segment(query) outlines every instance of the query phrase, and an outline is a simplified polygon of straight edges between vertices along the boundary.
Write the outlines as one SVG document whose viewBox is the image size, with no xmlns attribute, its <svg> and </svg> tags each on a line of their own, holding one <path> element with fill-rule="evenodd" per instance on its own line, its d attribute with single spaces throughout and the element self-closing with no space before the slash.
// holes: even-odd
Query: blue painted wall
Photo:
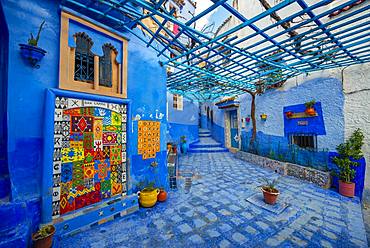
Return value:
<svg viewBox="0 0 370 248">
<path fill-rule="evenodd" d="M 8 146 L 9 173 L 11 178 L 12 202 L 34 202 L 32 216 L 22 216 L 38 224 L 40 220 L 40 193 L 43 186 L 41 178 L 42 172 L 43 145 L 44 133 L 43 129 L 45 93 L 47 88 L 57 88 L 59 83 L 59 59 L 60 15 L 59 1 L 36 0 L 32 1 L 11 1 L 1 0 L 9 30 L 9 69 L 8 105 L 7 113 L 9 117 Z M 129 124 L 132 128 L 131 138 L 128 142 L 129 161 L 131 170 L 130 180 L 134 189 L 136 184 L 141 181 L 149 181 L 154 179 L 156 185 L 168 188 L 166 160 L 166 133 L 167 129 L 166 112 L 166 98 L 165 69 L 159 65 L 158 60 L 154 52 L 145 46 L 133 36 L 127 35 L 130 40 L 128 47 L 128 98 L 132 99 L 132 116 L 136 120 Z M 155 170 L 149 165 L 153 160 L 143 160 L 137 154 L 137 116 L 142 120 L 153 120 L 161 122 L 161 145 L 155 161 L 159 164 Z M 41 34 L 39 46 L 48 52 L 40 64 L 40 69 L 34 69 L 21 59 L 18 43 L 27 43 L 30 32 L 36 33 L 41 21 L 46 20 L 46 25 Z M 142 35 L 141 31 L 137 31 L 138 35 Z M 8 218 L 1 214 L 0 218 Z M 27 21 L 27 25 L 23 24 Z"/>
<path fill-rule="evenodd" d="M 201 128 L 206 129 L 208 129 L 207 123 L 208 119 L 207 121 L 207 116 L 203 114 L 201 114 Z"/>
<path fill-rule="evenodd" d="M 0 6 L 0 60 L 0 179 L 2 182 L 1 176 L 4 176 L 8 174 L 8 169 L 6 161 L 6 156 L 7 134 L 7 111 L 6 113 L 7 105 L 7 89 L 8 67 L 8 49 L 9 45 L 8 41 L 9 37 L 8 29 L 5 21 L 5 17 L 3 11 L 1 3 Z M 8 193 L 9 187 L 7 182 L 3 182 L 8 185 L 1 185 L 4 186 L 0 190 L 0 198 Z"/>
<path fill-rule="evenodd" d="M 212 126 L 211 130 L 212 138 L 216 140 L 216 141 L 220 143 L 224 146 L 225 146 L 225 136 L 224 127 L 223 127 L 219 125 L 214 123 Z"/>
<path fill-rule="evenodd" d="M 294 145 L 290 145 L 287 137 L 281 136 L 269 135 L 262 132 L 258 130 L 256 141 L 254 147 L 255 152 L 259 155 L 272 158 L 273 159 L 284 161 L 307 166 L 326 171 L 328 170 L 328 159 L 329 153 L 325 150 L 317 151 L 313 151 L 305 149 L 300 148 Z M 246 151 L 250 151 L 250 144 L 249 144 L 252 134 L 251 130 L 247 131 L 243 130 L 241 133 L 241 150 Z"/>
<path fill-rule="evenodd" d="M 59 41 L 59 31 L 60 27 L 59 6 L 57 2 L 51 1 L 3 1 L 2 2 L 8 26 L 9 32 L 8 103 L 8 161 L 12 187 L 12 200 L 25 200 L 35 197 L 39 197 L 40 193 L 42 148 L 43 128 L 44 104 L 45 88 L 57 87 L 58 83 Z M 41 38 L 38 45 L 48 52 L 41 63 L 41 68 L 37 70 L 32 68 L 21 58 L 19 50 L 19 43 L 27 43 L 30 33 L 36 33 L 39 26 L 43 19 L 46 21 L 47 25 L 41 34 Z M 27 25 L 22 25 L 25 21 L 27 19 Z"/>
<path fill-rule="evenodd" d="M 132 170 L 131 181 L 134 192 L 138 190 L 137 185 L 141 182 L 150 182 L 154 179 L 156 186 L 168 188 L 168 180 L 166 158 L 166 132 L 167 128 L 166 113 L 166 79 L 165 68 L 160 66 L 156 55 L 153 50 L 149 49 L 140 41 L 134 37 L 129 36 L 128 73 L 128 98 L 132 100 L 132 118 L 136 120 L 133 121 L 133 131 L 129 145 L 130 152 L 132 154 L 131 166 Z M 137 155 L 137 125 L 139 117 L 142 120 L 152 120 L 161 122 L 161 134 L 160 147 L 161 152 L 157 153 L 156 159 L 152 159 L 142 160 L 141 155 Z M 150 165 L 154 160 L 158 163 L 158 167 L 154 170 Z M 140 35 L 141 32 L 136 32 Z"/>
<path fill-rule="evenodd" d="M 210 102 L 206 102 L 201 105 L 201 127 L 210 131 L 213 139 L 214 139 L 220 143 L 224 146 L 225 146 L 225 140 L 224 121 L 224 111 L 219 109 L 218 108 L 218 107 L 214 105 L 215 104 Z M 211 121 L 211 117 L 210 119 L 211 110 L 213 113 L 213 124 Z M 207 109 L 209 107 L 209 113 L 209 118 L 207 118 Z"/>
<path fill-rule="evenodd" d="M 180 136 L 186 136 L 187 143 L 189 144 L 199 139 L 199 133 L 198 135 L 199 125 L 199 106 L 197 102 L 183 98 L 183 110 L 178 110 L 173 108 L 173 94 L 167 92 L 168 123 L 168 127 L 167 138 L 168 142 L 180 143 Z"/>
<path fill-rule="evenodd" d="M 324 149 L 335 150 L 336 146 L 344 141 L 344 116 L 343 112 L 344 98 L 342 90 L 342 84 L 337 78 L 320 78 L 320 77 L 301 82 L 296 86 L 290 84 L 279 90 L 269 91 L 262 95 L 256 97 L 256 105 L 257 131 L 260 131 L 267 135 L 278 136 L 284 136 L 284 107 L 287 106 L 302 104 L 313 99 L 321 103 L 323 120 L 325 127 L 326 135 L 318 135 L 318 149 Z M 244 118 L 250 115 L 250 104 L 251 98 L 249 94 L 245 94 L 239 97 L 241 104 L 241 117 Z M 267 121 L 261 121 L 259 115 L 265 112 L 268 116 Z M 252 128 L 252 124 L 248 124 L 245 130 L 248 131 Z"/>
<path fill-rule="evenodd" d="M 289 137 L 289 134 L 306 134 L 325 135 L 326 133 L 325 126 L 321 104 L 322 103 L 318 102 L 314 104 L 314 108 L 318 116 L 313 117 L 295 118 L 287 118 L 285 114 L 286 112 L 290 111 L 294 113 L 299 113 L 304 112 L 306 108 L 304 104 L 300 104 L 296 105 L 286 106 L 283 108 L 284 120 L 284 135 Z M 307 125 L 301 125 L 297 124 L 301 121 L 307 122 Z"/>
</svg>

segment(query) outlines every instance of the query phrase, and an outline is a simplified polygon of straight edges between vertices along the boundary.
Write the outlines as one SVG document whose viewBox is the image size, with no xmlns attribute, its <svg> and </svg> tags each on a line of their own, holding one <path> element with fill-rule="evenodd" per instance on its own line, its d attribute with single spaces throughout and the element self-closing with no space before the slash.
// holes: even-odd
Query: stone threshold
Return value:
<svg viewBox="0 0 370 248">
<path fill-rule="evenodd" d="M 248 162 L 253 163 L 265 168 L 268 168 L 282 175 L 286 175 L 295 177 L 308 182 L 313 183 L 317 185 L 326 189 L 331 188 L 331 177 L 330 172 L 321 171 L 316 169 L 295 164 L 287 162 L 283 162 L 275 160 L 265 157 L 242 151 L 235 152 L 235 157 Z"/>
</svg>

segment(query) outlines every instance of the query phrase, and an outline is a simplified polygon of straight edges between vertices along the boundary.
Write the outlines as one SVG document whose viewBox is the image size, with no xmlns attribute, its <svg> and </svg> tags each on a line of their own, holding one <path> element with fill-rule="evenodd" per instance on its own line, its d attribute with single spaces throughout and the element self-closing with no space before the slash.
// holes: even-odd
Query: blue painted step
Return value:
<svg viewBox="0 0 370 248">
<path fill-rule="evenodd" d="M 222 147 L 222 144 L 192 144 L 188 147 L 191 149 L 192 148 L 207 148 L 218 147 Z"/>
<path fill-rule="evenodd" d="M 40 214 L 39 205 L 39 201 L 35 200 L 32 200 L 28 202 L 6 202 L 0 203 L 0 238 L 0 248 L 21 247 L 30 247 L 30 241 L 32 232 L 34 231 L 35 227 L 31 228 L 34 222 L 38 222 L 33 215 L 37 215 L 36 219 Z"/>
<path fill-rule="evenodd" d="M 191 144 L 189 146 L 189 153 L 211 153 L 228 152 L 228 149 L 224 148 L 221 144 L 217 142 L 212 138 L 210 132 L 208 131 L 204 131 L 204 130 L 199 132 L 199 141 Z"/>
<path fill-rule="evenodd" d="M 199 138 L 211 137 L 211 134 L 199 134 Z"/>
<path fill-rule="evenodd" d="M 199 130 L 198 134 L 200 135 L 203 134 L 210 134 L 212 133 L 208 130 Z"/>
<path fill-rule="evenodd" d="M 192 153 L 216 153 L 225 152 L 229 152 L 229 150 L 225 148 L 221 148 L 223 147 L 219 148 L 211 148 L 195 149 L 191 149 L 187 152 Z"/>
</svg>

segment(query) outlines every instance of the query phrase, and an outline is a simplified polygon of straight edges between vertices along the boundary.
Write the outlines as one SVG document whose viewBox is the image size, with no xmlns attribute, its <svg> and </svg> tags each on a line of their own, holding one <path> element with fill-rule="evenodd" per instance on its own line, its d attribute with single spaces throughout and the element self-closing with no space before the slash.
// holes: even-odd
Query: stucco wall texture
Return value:
<svg viewBox="0 0 370 248">
<path fill-rule="evenodd" d="M 197 102 L 184 98 L 183 99 L 183 110 L 178 110 L 173 107 L 173 94 L 167 92 L 167 116 L 168 120 L 167 135 L 167 141 L 177 143 L 180 141 L 180 136 L 186 136 L 186 140 L 190 143 L 198 140 L 199 110 L 199 106 Z"/>
<path fill-rule="evenodd" d="M 256 108 L 257 130 L 269 135 L 280 136 L 284 136 L 284 118 L 283 107 L 298 104 L 302 104 L 313 99 L 317 101 L 321 102 L 326 132 L 327 134 L 318 136 L 318 149 L 324 149 L 335 150 L 335 147 L 344 140 L 344 119 L 343 108 L 344 100 L 341 83 L 338 79 L 331 77 L 309 77 L 302 80 L 292 80 L 284 87 L 278 90 L 266 92 L 265 94 L 256 97 Z M 248 93 L 239 97 L 241 112 L 241 117 L 244 118 L 250 115 L 250 105 L 251 97 Z M 268 117 L 266 121 L 261 121 L 259 116 L 263 113 L 267 113 Z M 246 131 L 252 130 L 252 125 L 248 125 Z"/>
<path fill-rule="evenodd" d="M 370 72 L 370 63 L 352 66 L 344 69 L 344 73 L 342 75 L 343 89 L 345 101 L 344 107 L 345 119 L 345 137 L 348 138 L 356 128 L 361 128 L 365 136 L 363 149 L 366 161 L 370 163 Z M 364 197 L 365 201 L 370 202 L 370 172 L 369 168 L 366 172 Z"/>
</svg>

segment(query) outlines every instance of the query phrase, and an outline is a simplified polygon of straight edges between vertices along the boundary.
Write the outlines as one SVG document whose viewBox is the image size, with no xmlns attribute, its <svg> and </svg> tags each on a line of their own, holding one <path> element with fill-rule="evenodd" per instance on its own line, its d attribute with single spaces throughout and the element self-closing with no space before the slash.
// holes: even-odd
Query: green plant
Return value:
<svg viewBox="0 0 370 248">
<path fill-rule="evenodd" d="M 315 106 L 316 101 L 314 99 L 310 101 L 305 103 L 306 104 L 304 104 L 307 109 L 309 108 L 313 108 L 314 104 Z"/>
<path fill-rule="evenodd" d="M 261 187 L 266 191 L 273 193 L 277 193 L 278 191 L 276 187 L 277 183 L 278 185 L 279 178 L 276 178 L 271 180 L 267 179 L 269 178 L 263 177 L 263 181 L 266 182 L 262 185 L 258 187 Z"/>
<path fill-rule="evenodd" d="M 44 226 L 37 231 L 36 236 L 35 238 L 37 239 L 41 239 L 46 237 L 53 233 L 53 231 L 56 229 L 51 225 L 46 225 Z"/>
<path fill-rule="evenodd" d="M 45 20 L 43 20 L 39 27 L 39 29 L 36 37 L 35 38 L 31 32 L 30 34 L 30 38 L 28 40 L 28 45 L 35 46 L 39 45 L 38 44 L 38 43 L 42 29 L 45 23 Z"/>
<path fill-rule="evenodd" d="M 333 162 L 337 165 L 339 171 L 339 175 L 335 171 L 334 174 L 338 175 L 340 179 L 344 182 L 350 183 L 355 177 L 355 170 L 350 167 L 353 166 L 359 166 L 358 162 L 355 162 L 350 159 L 358 160 L 364 155 L 361 149 L 364 142 L 363 143 L 364 136 L 361 130 L 357 128 L 347 141 L 339 145 L 338 145 L 336 149 L 339 155 L 333 158 Z"/>
<path fill-rule="evenodd" d="M 284 155 L 283 154 L 279 154 L 278 156 L 278 160 L 282 162 L 286 161 L 285 160 Z"/>
<path fill-rule="evenodd" d="M 273 150 L 270 150 L 270 151 L 267 157 L 271 159 L 275 159 L 275 154 Z"/>
<path fill-rule="evenodd" d="M 180 143 L 184 144 L 185 142 L 186 144 L 186 136 L 181 136 L 180 139 Z"/>
<path fill-rule="evenodd" d="M 146 191 L 150 191 L 154 189 L 155 189 L 155 183 L 154 181 L 150 181 L 150 182 L 146 179 L 143 181 L 141 181 L 136 185 L 138 189 L 144 191 L 144 192 Z"/>
</svg>

